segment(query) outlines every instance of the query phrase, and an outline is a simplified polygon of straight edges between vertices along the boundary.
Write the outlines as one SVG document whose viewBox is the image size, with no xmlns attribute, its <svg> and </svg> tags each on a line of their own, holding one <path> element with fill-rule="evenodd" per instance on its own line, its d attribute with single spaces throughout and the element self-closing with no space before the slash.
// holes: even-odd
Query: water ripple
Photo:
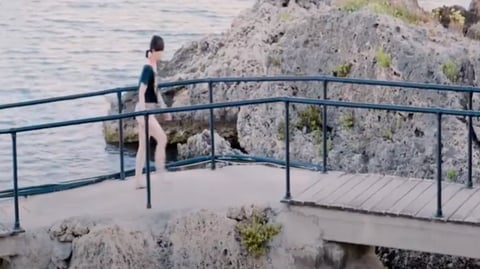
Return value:
<svg viewBox="0 0 480 269">
<path fill-rule="evenodd" d="M 136 82 L 140 67 L 144 62 L 143 54 L 148 45 L 150 36 L 155 33 L 164 36 L 167 43 L 166 57 L 170 58 L 183 42 L 195 39 L 206 33 L 222 32 L 229 27 L 232 18 L 241 10 L 250 6 L 254 0 L 221 1 L 217 0 L 169 0 L 165 1 L 149 0 L 142 1 L 120 0 L 108 0 L 100 2 L 96 0 L 77 1 L 73 0 L 19 0 L 15 1 L 0 1 L 0 34 L 2 38 L 0 45 L 0 76 L 2 83 L 0 87 L 1 103 L 18 102 L 33 99 L 80 93 L 109 88 L 131 85 Z M 101 124 L 88 124 L 17 134 L 19 186 L 30 186 L 92 176 L 103 173 L 118 172 L 118 150 L 104 143 Z M 109 105 L 106 97 L 86 99 L 0 111 L 0 129 L 102 115 L 106 115 Z M 0 136 L 0 189 L 11 188 L 12 167 L 10 135 Z M 126 167 L 130 170 L 134 166 L 131 152 L 126 158 Z"/>
</svg>

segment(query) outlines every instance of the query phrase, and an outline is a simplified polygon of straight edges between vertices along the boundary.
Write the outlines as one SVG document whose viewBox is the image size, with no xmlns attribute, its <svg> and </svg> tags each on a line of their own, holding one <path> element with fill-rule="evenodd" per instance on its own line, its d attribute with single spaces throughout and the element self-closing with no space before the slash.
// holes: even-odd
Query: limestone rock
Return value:
<svg viewBox="0 0 480 269">
<path fill-rule="evenodd" d="M 183 144 L 177 144 L 178 152 L 178 159 L 185 159 L 197 156 L 206 156 L 210 155 L 211 151 L 211 136 L 209 130 L 204 130 L 200 133 L 195 135 L 188 138 L 187 143 Z M 238 154 L 243 154 L 238 150 L 233 150 L 229 142 L 227 141 L 216 132 L 214 134 L 215 150 L 216 155 Z"/>
<path fill-rule="evenodd" d="M 480 0 L 471 0 L 469 7 L 469 11 L 476 15 L 476 16 L 480 18 Z"/>
<path fill-rule="evenodd" d="M 254 259 L 246 254 L 235 237 L 235 222 L 211 211 L 203 210 L 179 217 L 171 221 L 165 233 L 168 237 L 169 242 L 167 245 L 169 249 L 163 253 L 171 253 L 170 260 L 172 268 L 204 268 L 208 267 L 217 268 L 271 268 L 265 258 Z"/>
<path fill-rule="evenodd" d="M 49 265 L 49 269 L 67 269 L 68 267 L 68 260 L 70 259 L 72 252 L 72 243 L 70 242 L 67 242 L 63 243 L 55 243 L 53 246 L 52 252 L 51 261 Z"/>
<path fill-rule="evenodd" d="M 470 27 L 467 32 L 466 36 L 472 39 L 479 40 L 480 40 L 480 22 L 479 22 Z"/>
<path fill-rule="evenodd" d="M 74 240 L 71 262 L 69 268 L 74 269 L 101 268 L 110 269 L 133 268 L 163 268 L 160 263 L 160 257 L 155 251 L 155 243 L 152 237 L 140 232 L 129 231 L 116 225 L 112 225 L 107 227 L 96 228 L 89 233 L 81 237 Z"/>
<path fill-rule="evenodd" d="M 158 67 L 160 75 L 166 81 L 203 77 L 234 76 L 289 75 L 331 75 L 345 64 L 351 66 L 347 77 L 424 82 L 432 83 L 478 85 L 480 78 L 473 76 L 466 80 L 459 80 L 462 63 L 469 59 L 474 74 L 480 67 L 480 47 L 471 44 L 471 40 L 464 38 L 457 33 L 430 24 L 410 23 L 390 15 L 367 9 L 350 12 L 340 10 L 329 1 L 283 1 L 264 0 L 256 2 L 252 8 L 243 12 L 233 21 L 231 29 L 219 35 L 208 36 L 187 44 L 176 53 L 168 65 Z M 368 172 L 432 178 L 435 170 L 435 117 L 431 115 L 352 109 L 328 108 L 327 137 L 328 162 L 331 169 L 349 172 Z M 215 112 L 216 117 L 237 118 L 236 125 L 240 145 L 249 154 L 283 159 L 285 152 L 285 144 L 281 126 L 284 122 L 284 104 L 270 104 L 244 107 Z M 466 98 L 463 94 L 331 83 L 328 87 L 328 97 L 333 100 L 418 106 L 437 106 L 464 109 Z M 223 101 L 278 96 L 295 96 L 313 98 L 322 98 L 322 83 L 290 82 L 266 83 L 225 83 L 214 85 L 214 101 Z M 306 106 L 292 104 L 290 111 L 291 121 L 291 160 L 320 163 L 322 151 L 321 129 L 309 127 L 308 118 L 301 118 Z M 464 120 L 445 116 L 442 121 L 443 127 L 445 175 L 449 168 L 455 169 L 459 181 L 464 180 L 466 175 L 466 126 Z M 182 105 L 208 102 L 208 89 L 206 85 L 193 85 L 182 88 Z M 208 116 L 208 111 L 193 113 L 199 119 Z M 474 149 L 474 164 L 478 161 L 479 151 Z M 474 97 L 474 109 L 479 108 L 478 97 Z M 406 5 L 416 4 L 407 0 Z"/>
<path fill-rule="evenodd" d="M 52 240 L 57 240 L 60 242 L 72 242 L 74 238 L 82 236 L 89 233 L 90 229 L 96 225 L 93 222 L 82 218 L 69 218 L 56 223 L 52 225 L 48 232 Z"/>
</svg>

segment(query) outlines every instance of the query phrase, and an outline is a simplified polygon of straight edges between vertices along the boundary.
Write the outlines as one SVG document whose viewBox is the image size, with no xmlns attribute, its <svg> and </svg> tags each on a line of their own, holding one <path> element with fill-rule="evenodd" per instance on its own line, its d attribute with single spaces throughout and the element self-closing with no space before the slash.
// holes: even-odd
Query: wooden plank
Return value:
<svg viewBox="0 0 480 269">
<path fill-rule="evenodd" d="M 382 213 L 386 212 L 390 209 L 400 200 L 406 195 L 414 189 L 420 182 L 420 180 L 416 180 L 410 179 L 411 180 L 406 180 L 389 195 L 386 196 L 371 208 L 372 211 L 378 212 L 382 212 Z"/>
<path fill-rule="evenodd" d="M 422 194 L 415 199 L 413 200 L 405 207 L 399 212 L 399 215 L 408 216 L 413 216 L 418 212 L 424 207 L 434 198 L 436 197 L 437 193 L 437 185 L 435 184 L 431 184 Z M 444 186 L 441 187 L 444 188 Z"/>
<path fill-rule="evenodd" d="M 295 199 L 301 201 L 306 201 L 311 202 L 315 201 L 314 195 L 322 190 L 335 181 L 342 177 L 347 177 L 351 175 L 349 174 L 343 174 L 339 176 L 337 175 L 325 174 L 327 175 L 323 175 L 321 180 L 317 181 L 317 183 L 306 190 L 300 195 L 297 195 Z"/>
<path fill-rule="evenodd" d="M 467 216 L 464 220 L 464 221 L 472 223 L 480 223 L 480 204 L 478 204 Z M 476 195 L 478 196 L 479 194 L 477 193 Z"/>
<path fill-rule="evenodd" d="M 334 201 L 335 204 L 341 207 L 346 206 L 353 200 L 355 199 L 370 188 L 376 183 L 383 178 L 383 176 L 375 175 L 369 175 L 361 182 L 363 183 L 357 186 L 353 189 L 345 194 Z"/>
<path fill-rule="evenodd" d="M 473 189 L 469 189 L 465 187 L 464 187 L 452 197 L 452 199 L 445 204 L 443 208 L 443 212 L 444 216 L 448 219 L 449 218 L 473 195 L 480 195 L 480 191 L 478 194 L 479 188 Z"/>
<path fill-rule="evenodd" d="M 348 207 L 354 209 L 361 209 L 361 205 L 373 195 L 380 189 L 384 187 L 389 183 L 392 181 L 392 177 L 383 176 L 382 178 L 381 178 L 377 181 L 368 189 L 355 198 L 348 202 L 347 208 Z"/>
<path fill-rule="evenodd" d="M 477 188 L 474 194 L 469 197 L 452 215 L 448 216 L 448 219 L 454 221 L 462 221 L 468 217 L 470 213 L 480 203 L 480 193 L 478 188 Z"/>
<path fill-rule="evenodd" d="M 310 201 L 317 201 L 328 195 L 333 192 L 351 179 L 358 176 L 359 175 L 353 174 L 349 174 L 344 176 L 332 178 L 332 180 L 329 180 L 328 184 L 324 185 L 324 187 L 317 192 L 313 194 L 312 198 L 310 198 Z"/>
<path fill-rule="evenodd" d="M 392 180 L 386 185 L 375 193 L 361 205 L 361 209 L 369 211 L 372 211 L 372 208 L 376 205 L 387 196 L 389 195 L 402 184 L 407 180 L 396 177 L 392 177 Z"/>
<path fill-rule="evenodd" d="M 449 184 L 445 184 L 445 188 L 442 188 L 442 207 L 457 193 L 465 186 L 463 184 L 453 183 L 447 183 Z M 417 212 L 415 216 L 419 218 L 432 218 L 436 214 L 437 208 L 437 196 L 435 196 L 427 205 L 418 212 Z"/>
<path fill-rule="evenodd" d="M 408 193 L 404 196 L 391 207 L 388 211 L 389 213 L 398 214 L 414 200 L 424 193 L 426 189 L 430 187 L 433 183 L 433 181 L 431 180 L 419 180 L 420 182 Z"/>
<path fill-rule="evenodd" d="M 350 179 L 337 189 L 329 194 L 321 198 L 316 201 L 317 204 L 328 205 L 335 205 L 334 201 L 340 198 L 345 196 L 345 194 L 354 189 L 368 176 L 366 175 L 359 175 Z"/>
</svg>

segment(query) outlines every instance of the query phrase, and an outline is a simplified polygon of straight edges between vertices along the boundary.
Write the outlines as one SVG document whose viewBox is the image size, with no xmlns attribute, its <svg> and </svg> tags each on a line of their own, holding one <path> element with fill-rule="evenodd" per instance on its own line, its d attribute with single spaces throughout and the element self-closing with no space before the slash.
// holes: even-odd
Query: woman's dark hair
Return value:
<svg viewBox="0 0 480 269">
<path fill-rule="evenodd" d="M 156 51 L 163 51 L 164 49 L 164 42 L 163 38 L 157 35 L 154 35 L 151 39 L 150 45 L 150 49 L 146 51 L 146 56 L 148 59 L 149 52 Z"/>
</svg>

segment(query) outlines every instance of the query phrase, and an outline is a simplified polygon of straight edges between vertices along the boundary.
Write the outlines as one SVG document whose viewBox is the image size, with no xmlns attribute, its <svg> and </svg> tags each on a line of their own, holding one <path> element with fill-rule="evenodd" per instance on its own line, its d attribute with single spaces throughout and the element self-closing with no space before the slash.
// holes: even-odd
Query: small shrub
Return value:
<svg viewBox="0 0 480 269">
<path fill-rule="evenodd" d="M 343 10 L 351 12 L 356 11 L 368 5 L 369 1 L 367 0 L 347 0 L 349 1 L 345 1 L 340 5 L 340 9 Z"/>
<path fill-rule="evenodd" d="M 393 136 L 393 133 L 391 129 L 386 129 L 384 132 L 383 136 L 385 139 L 392 140 Z"/>
<path fill-rule="evenodd" d="M 402 20 L 408 23 L 414 24 L 421 20 L 421 18 L 417 15 L 404 8 L 398 7 L 396 7 L 385 1 L 380 2 L 378 1 L 376 2 L 372 2 L 371 7 L 373 11 L 377 13 L 386 14 Z"/>
<path fill-rule="evenodd" d="M 389 68 L 391 64 L 391 57 L 388 53 L 384 52 L 384 50 L 380 48 L 379 50 L 378 48 L 376 55 L 376 59 L 379 65 L 384 68 Z"/>
<path fill-rule="evenodd" d="M 457 64 L 455 62 L 451 61 L 447 61 L 442 64 L 442 70 L 446 77 L 452 82 L 456 82 L 458 78 L 459 74 L 459 68 Z"/>
<path fill-rule="evenodd" d="M 316 105 L 308 105 L 307 107 L 303 109 L 298 111 L 298 120 L 296 124 L 294 125 L 299 129 L 303 129 L 305 126 L 307 129 L 307 133 L 317 130 L 320 130 L 322 126 L 322 123 L 320 106 Z"/>
<path fill-rule="evenodd" d="M 447 178 L 449 181 L 453 181 L 456 177 L 456 170 L 452 168 L 451 168 L 447 170 Z"/>
<path fill-rule="evenodd" d="M 347 0 L 340 5 L 340 9 L 351 12 L 359 10 L 362 8 L 367 6 L 374 12 L 382 14 L 386 14 L 402 20 L 408 23 L 415 24 L 426 19 L 414 13 L 403 7 L 394 6 L 386 1 L 376 0 L 367 1 L 369 0 Z"/>
<path fill-rule="evenodd" d="M 285 22 L 289 20 L 290 18 L 289 14 L 285 12 L 281 12 L 283 13 L 279 13 L 278 16 L 281 21 Z"/>
<path fill-rule="evenodd" d="M 237 229 L 240 235 L 242 244 L 243 244 L 249 253 L 257 257 L 265 254 L 267 245 L 271 238 L 278 234 L 281 230 L 281 226 L 267 223 L 266 218 L 261 217 L 258 213 L 254 212 L 251 219 L 245 222 L 237 223 Z"/>
<path fill-rule="evenodd" d="M 346 113 L 341 116 L 342 127 L 343 126 L 345 128 L 352 128 L 354 125 L 354 118 L 353 113 L 349 112 L 351 113 Z"/>
<path fill-rule="evenodd" d="M 351 67 L 352 66 L 349 62 L 349 64 L 344 64 L 337 66 L 333 72 L 333 75 L 337 77 L 345 77 L 350 73 Z"/>
</svg>

